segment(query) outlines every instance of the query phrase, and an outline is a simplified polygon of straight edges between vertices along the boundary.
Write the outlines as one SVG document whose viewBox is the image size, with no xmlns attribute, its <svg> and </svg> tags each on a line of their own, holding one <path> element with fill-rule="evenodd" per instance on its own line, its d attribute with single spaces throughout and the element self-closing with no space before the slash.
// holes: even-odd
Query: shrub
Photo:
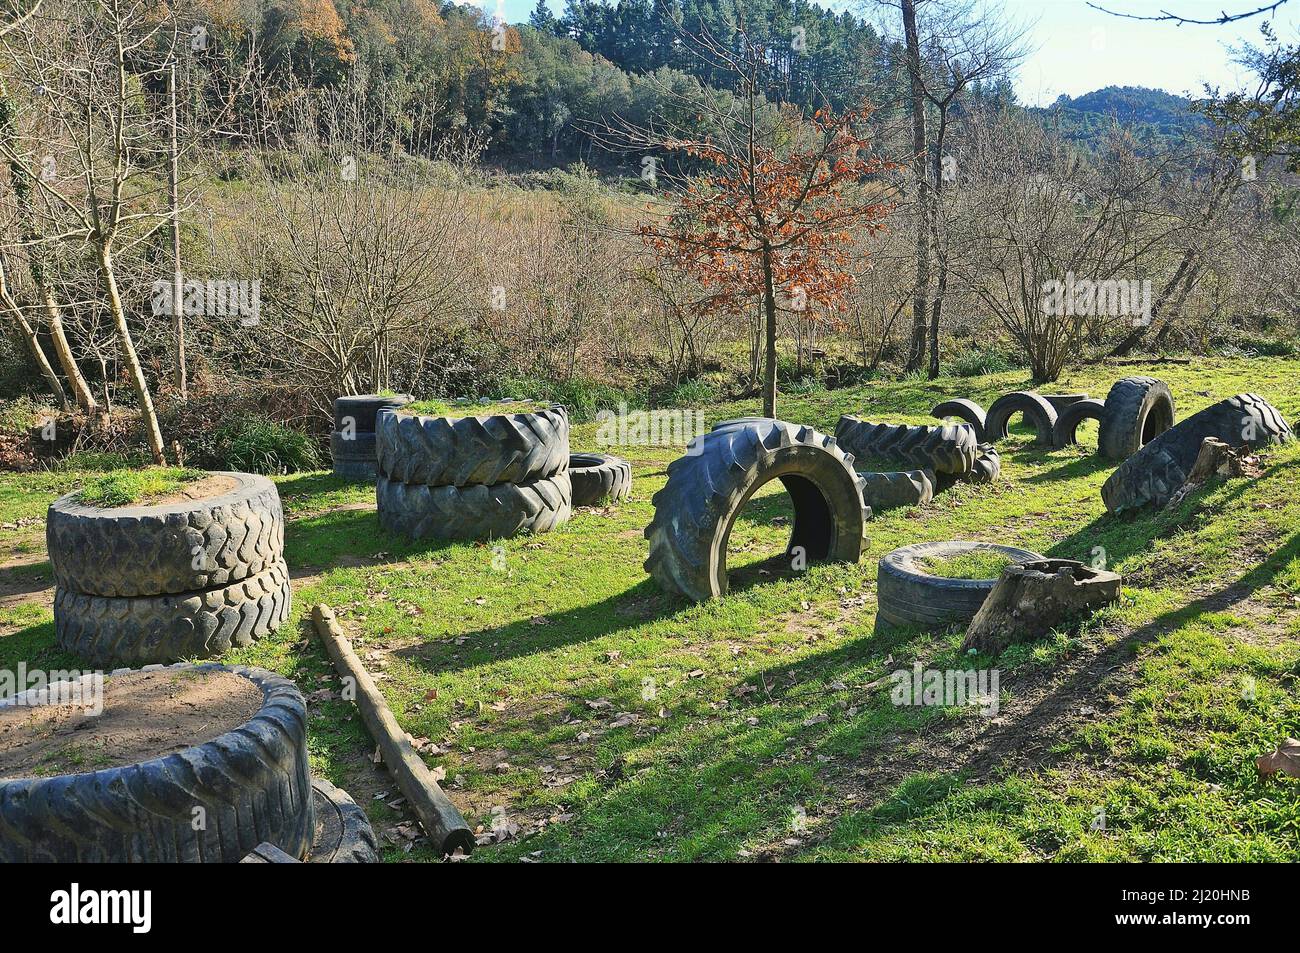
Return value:
<svg viewBox="0 0 1300 953">
<path fill-rule="evenodd" d="M 620 403 L 625 403 L 629 408 L 645 406 L 645 398 L 635 393 L 622 390 L 612 385 L 583 378 L 573 378 L 567 381 L 551 381 L 533 378 L 504 378 L 498 386 L 501 392 L 497 396 L 501 398 L 516 398 L 537 400 L 565 406 L 569 413 L 571 421 L 578 423 L 594 420 L 599 411 L 605 409 L 616 409 Z"/>
<path fill-rule="evenodd" d="M 948 363 L 949 370 L 957 376 L 966 378 L 1014 370 L 1023 366 L 1023 359 L 998 348 L 976 348 L 955 355 Z"/>
<path fill-rule="evenodd" d="M 309 435 L 259 415 L 251 415 L 225 425 L 216 431 L 214 454 L 220 466 L 234 470 L 264 474 L 280 474 L 319 469 L 323 466 L 323 456 L 318 446 Z"/>
</svg>

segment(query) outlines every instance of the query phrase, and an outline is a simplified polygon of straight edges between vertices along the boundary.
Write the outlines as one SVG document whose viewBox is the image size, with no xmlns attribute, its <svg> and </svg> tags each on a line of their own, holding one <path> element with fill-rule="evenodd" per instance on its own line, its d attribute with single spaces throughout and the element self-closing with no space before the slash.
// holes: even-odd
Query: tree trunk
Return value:
<svg viewBox="0 0 1300 953">
<path fill-rule="evenodd" d="M 1048 559 L 1007 567 L 969 626 L 961 648 L 964 653 L 972 650 L 995 656 L 1013 644 L 1040 638 L 1063 625 L 1092 615 L 1097 609 L 1118 601 L 1122 577 L 1115 573 L 1087 567 L 1077 561 Z"/>
<path fill-rule="evenodd" d="M 929 189 L 927 165 L 928 147 L 924 91 L 922 82 L 918 32 L 916 20 L 915 0 L 901 0 L 910 88 L 913 142 L 912 166 L 917 188 L 916 259 L 916 283 L 913 299 L 913 324 L 910 348 L 906 368 L 910 371 L 919 369 L 925 361 L 930 275 L 930 258 L 928 214 L 929 210 Z"/>
<path fill-rule="evenodd" d="M 764 404 L 764 415 L 768 417 L 776 417 L 777 371 L 777 319 L 770 247 L 764 242 L 762 254 L 764 280 L 765 338 L 766 342 L 763 398 Z"/>
<path fill-rule="evenodd" d="M 102 423 L 107 416 L 107 410 L 100 407 L 77 363 L 63 327 L 60 307 L 42 268 L 33 263 L 32 270 L 42 299 L 52 343 L 59 363 L 71 386 L 76 403 L 90 418 Z"/>
<path fill-rule="evenodd" d="M 7 280 L 7 265 L 0 257 L 0 302 L 14 319 L 41 373 L 58 402 L 61 410 L 65 412 L 71 410 L 71 405 L 58 377 L 40 345 L 36 332 L 11 294 Z"/>
<path fill-rule="evenodd" d="M 155 408 L 142 367 L 128 325 L 115 274 L 112 254 L 109 248 L 102 244 L 97 247 L 99 265 L 124 360 L 131 377 L 154 463 L 161 466 L 166 462 L 164 446 Z"/>
<path fill-rule="evenodd" d="M 182 275 L 179 197 L 179 160 L 177 124 L 178 120 L 176 71 L 174 62 L 169 70 L 170 126 L 169 189 L 173 267 L 172 319 L 173 327 L 173 357 L 175 373 L 175 384 L 182 401 L 188 398 L 186 355 L 184 335 L 183 279 Z"/>
</svg>

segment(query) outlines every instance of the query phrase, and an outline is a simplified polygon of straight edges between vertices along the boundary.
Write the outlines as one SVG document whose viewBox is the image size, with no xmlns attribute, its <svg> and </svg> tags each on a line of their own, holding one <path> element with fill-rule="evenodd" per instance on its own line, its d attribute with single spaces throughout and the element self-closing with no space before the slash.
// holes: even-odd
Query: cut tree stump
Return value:
<svg viewBox="0 0 1300 953">
<path fill-rule="evenodd" d="M 1007 566 L 990 594 L 969 626 L 962 648 L 995 655 L 1014 644 L 1039 638 L 1068 621 L 1090 615 L 1098 609 L 1118 600 L 1122 578 L 1114 572 L 1093 569 L 1073 560 L 1047 559 Z"/>
<path fill-rule="evenodd" d="M 1202 442 L 1196 459 L 1183 485 L 1170 499 L 1165 508 L 1174 507 L 1191 492 L 1208 480 L 1215 477 L 1227 478 L 1248 476 L 1255 477 L 1259 475 L 1258 458 L 1243 451 L 1234 449 L 1224 441 L 1215 437 L 1206 437 Z"/>
</svg>

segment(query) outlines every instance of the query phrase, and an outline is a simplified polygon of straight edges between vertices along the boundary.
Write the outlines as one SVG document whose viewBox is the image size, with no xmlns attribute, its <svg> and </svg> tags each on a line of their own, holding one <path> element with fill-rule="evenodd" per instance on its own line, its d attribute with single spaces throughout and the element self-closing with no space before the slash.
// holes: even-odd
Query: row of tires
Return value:
<svg viewBox="0 0 1300 953">
<path fill-rule="evenodd" d="M 960 419 L 972 428 L 978 441 L 996 442 L 1007 437 L 1010 421 L 1018 414 L 1036 430 L 1036 443 L 1051 447 L 1063 447 L 1077 443 L 1078 428 L 1086 419 L 1099 421 L 1098 450 L 1104 457 L 1121 462 L 1174 425 L 1176 416 L 1173 396 L 1165 383 L 1153 377 L 1133 376 L 1115 382 L 1104 401 L 1092 399 L 1085 394 L 1043 395 L 1030 391 L 1017 391 L 999 397 L 986 412 L 979 404 L 964 398 L 945 401 L 935 406 L 930 414 L 941 420 Z"/>
<path fill-rule="evenodd" d="M 96 666 L 143 665 L 185 658 L 209 658 L 268 635 L 288 619 L 293 601 L 289 572 L 284 559 L 284 518 L 277 489 L 265 476 L 224 471 L 210 476 L 231 486 L 219 495 L 169 504 L 113 508 L 84 505 L 73 492 L 57 499 L 47 513 L 46 542 L 55 582 L 55 628 L 58 644 Z"/>
<path fill-rule="evenodd" d="M 261 669 L 208 664 L 170 666 L 180 672 L 226 672 L 245 678 L 261 691 L 261 705 L 249 720 L 211 740 L 151 760 L 83 773 L 0 779 L 0 862 L 112 863 L 117 862 L 238 862 L 265 841 L 294 858 L 314 862 L 369 862 L 378 860 L 377 841 L 365 814 L 344 791 L 311 776 L 308 753 L 306 706 L 293 682 Z M 120 669 L 105 679 L 131 673 Z"/>
</svg>

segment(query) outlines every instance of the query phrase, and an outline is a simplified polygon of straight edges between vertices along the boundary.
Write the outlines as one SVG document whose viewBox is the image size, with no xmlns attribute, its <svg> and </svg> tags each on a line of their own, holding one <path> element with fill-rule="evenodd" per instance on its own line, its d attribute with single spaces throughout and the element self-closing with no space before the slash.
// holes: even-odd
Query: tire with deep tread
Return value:
<svg viewBox="0 0 1300 953">
<path fill-rule="evenodd" d="M 933 471 L 919 470 L 886 472 L 858 471 L 864 483 L 863 494 L 864 503 L 875 513 L 902 507 L 922 505 L 931 501 L 936 490 L 937 478 Z"/>
<path fill-rule="evenodd" d="M 890 626 L 932 629 L 967 623 L 974 617 L 998 580 L 954 579 L 935 576 L 924 571 L 919 561 L 926 558 L 955 556 L 977 550 L 992 550 L 1003 554 L 1017 562 L 1027 562 L 1044 558 L 1032 551 L 995 544 L 957 541 L 945 541 L 910 545 L 894 550 L 879 561 L 877 577 L 878 622 Z"/>
<path fill-rule="evenodd" d="M 842 448 L 860 460 L 881 459 L 943 474 L 963 475 L 971 470 L 977 455 L 978 440 L 974 426 L 965 424 L 945 426 L 877 424 L 863 421 L 853 415 L 844 415 L 838 420 L 835 438 Z"/>
<path fill-rule="evenodd" d="M 807 426 L 766 418 L 697 436 L 684 455 L 668 465 L 668 482 L 653 496 L 654 517 L 643 533 L 651 545 L 645 569 L 663 589 L 700 602 L 727 593 L 727 544 L 734 521 L 754 492 L 772 479 L 782 480 L 795 509 L 787 554 L 799 547 L 808 560 L 856 562 L 861 557 L 865 524 L 870 515 L 862 500 L 863 480 L 853 469 L 853 459 L 829 436 Z"/>
<path fill-rule="evenodd" d="M 57 586 L 89 595 L 112 597 L 147 596 L 182 593 L 228 584 L 256 575 L 283 559 L 284 519 L 276 485 L 262 475 L 221 471 L 214 475 L 233 478 L 238 485 L 229 492 L 212 498 L 149 506 L 101 507 L 79 504 L 76 491 L 58 498 L 47 509 L 46 546 Z"/>
<path fill-rule="evenodd" d="M 334 399 L 334 427 L 336 431 L 350 430 L 357 433 L 375 433 L 377 415 L 381 410 L 399 408 L 412 402 L 414 398 L 408 394 L 383 396 L 375 394 L 367 395 L 347 395 Z"/>
<path fill-rule="evenodd" d="M 211 740 L 149 761 L 79 774 L 0 780 L 0 861 L 78 863 L 133 862 L 237 862 L 266 840 L 295 858 L 307 855 L 315 828 L 307 744 L 307 723 L 304 699 L 292 682 L 259 668 L 180 665 L 175 668 L 229 671 L 249 679 L 263 691 L 262 708 L 244 724 Z M 208 823 L 195 831 L 195 807 L 204 809 Z"/>
<path fill-rule="evenodd" d="M 969 483 L 984 484 L 995 482 L 1000 476 L 1000 455 L 992 443 L 981 443 L 978 448 L 978 453 L 975 465 L 966 478 Z"/>
<path fill-rule="evenodd" d="M 1098 445 L 1099 451 L 1103 456 L 1116 461 L 1124 461 L 1152 440 L 1174 425 L 1176 414 L 1173 397 L 1167 384 L 1153 377 L 1137 376 L 1120 379 L 1112 386 L 1105 401 L 1105 413 L 1101 420 Z"/>
<path fill-rule="evenodd" d="M 317 778 L 311 783 L 314 806 L 315 832 L 307 863 L 375 863 L 380 861 L 378 841 L 366 814 L 346 792 L 327 781 Z"/>
<path fill-rule="evenodd" d="M 1206 437 L 1216 437 L 1235 447 L 1248 446 L 1253 449 L 1294 439 L 1293 432 L 1279 411 L 1258 395 L 1246 393 L 1229 398 L 1195 414 L 1162 433 L 1122 463 L 1103 484 L 1101 491 L 1107 510 L 1117 512 L 1150 504 L 1162 506 L 1183 486 Z"/>
<path fill-rule="evenodd" d="M 456 486 L 413 485 L 381 476 L 376 479 L 376 501 L 380 525 L 387 531 L 401 533 L 413 539 L 469 540 L 506 538 L 520 534 L 548 532 L 566 522 L 571 517 L 572 491 L 567 469 L 551 477 L 515 484 Z"/>
<path fill-rule="evenodd" d="M 1105 405 L 1103 401 L 1088 398 L 1074 401 L 1060 412 L 1054 425 L 1054 446 L 1063 447 L 1078 444 L 1077 433 L 1079 425 L 1087 419 L 1103 420 L 1105 415 Z"/>
<path fill-rule="evenodd" d="M 1057 414 L 1052 405 L 1040 395 L 1034 392 L 1011 392 L 998 398 L 990 407 L 986 416 L 986 437 L 989 442 L 995 442 L 1008 437 L 1008 423 L 1015 414 L 1020 413 L 1037 431 L 1036 443 L 1048 447 L 1053 446 L 1054 430 Z"/>
<path fill-rule="evenodd" d="M 460 487 L 526 482 L 556 476 L 567 469 L 569 453 L 569 423 L 567 411 L 559 406 L 533 413 L 501 414 L 463 417 L 423 416 L 381 410 L 376 423 L 378 471 L 391 480 L 433 487 L 446 485 Z"/>
<path fill-rule="evenodd" d="M 941 420 L 947 420 L 953 418 L 964 421 L 972 426 L 975 431 L 978 444 L 986 441 L 986 412 L 979 404 L 971 400 L 963 398 L 946 400 L 935 406 L 931 412 L 931 416 Z"/>
<path fill-rule="evenodd" d="M 616 456 L 597 453 L 578 453 L 569 455 L 568 474 L 572 489 L 572 506 L 597 506 L 609 502 L 617 502 L 630 496 L 632 481 L 631 464 L 626 460 Z"/>
<path fill-rule="evenodd" d="M 194 592 L 141 597 L 97 597 L 56 586 L 54 605 L 55 636 L 59 646 L 97 667 L 170 663 L 181 659 L 217 657 L 233 647 L 245 646 L 272 633 L 288 619 L 293 601 L 288 567 L 282 561 L 253 576 L 222 587 Z"/>
</svg>

